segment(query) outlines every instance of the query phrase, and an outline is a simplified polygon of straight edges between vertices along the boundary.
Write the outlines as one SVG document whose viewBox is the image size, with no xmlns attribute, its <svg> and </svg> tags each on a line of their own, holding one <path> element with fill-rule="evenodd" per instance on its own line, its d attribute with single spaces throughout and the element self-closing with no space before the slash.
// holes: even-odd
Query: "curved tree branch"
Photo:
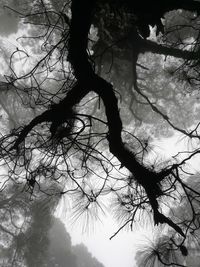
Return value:
<svg viewBox="0 0 200 267">
<path fill-rule="evenodd" d="M 77 82 L 67 95 L 63 100 L 32 120 L 21 132 L 17 140 L 12 148 L 18 148 L 19 144 L 23 141 L 31 130 L 37 125 L 44 122 L 50 122 L 51 126 L 50 130 L 57 127 L 69 119 L 72 115 L 72 111 L 75 105 L 79 103 L 89 92 L 93 91 L 101 98 L 104 104 L 108 125 L 108 134 L 107 138 L 109 145 L 110 152 L 120 161 L 121 165 L 128 169 L 137 183 L 143 187 L 146 193 L 153 211 L 155 224 L 162 223 L 166 223 L 177 231 L 180 235 L 185 236 L 181 228 L 160 212 L 157 198 L 163 194 L 160 183 L 165 178 L 173 174 L 173 168 L 168 169 L 164 169 L 159 172 L 153 171 L 139 162 L 136 156 L 124 143 L 122 137 L 122 131 L 123 127 L 118 106 L 118 101 L 112 85 L 96 74 L 93 67 L 87 52 L 88 42 L 88 34 L 91 26 L 94 8 L 97 1 L 93 0 L 87 0 L 83 1 L 77 0 L 73 0 L 71 8 L 72 12 L 72 18 L 70 24 L 70 36 L 68 44 L 68 59 L 72 66 Z M 134 41 L 140 42 L 139 51 L 135 51 L 136 58 L 139 53 L 149 51 L 156 53 L 171 55 L 188 59 L 195 59 L 199 54 L 196 52 L 180 51 L 177 49 L 171 49 L 140 38 Z M 185 0 L 184 4 L 189 2 Z M 174 1 L 180 4 L 180 1 Z"/>
<path fill-rule="evenodd" d="M 183 236 L 184 235 L 181 229 L 170 220 L 158 211 L 159 206 L 156 198 L 162 194 L 159 184 L 162 179 L 166 176 L 166 172 L 155 173 L 138 162 L 135 156 L 125 145 L 122 140 L 121 134 L 122 132 L 122 124 L 118 108 L 117 98 L 116 97 L 112 85 L 99 76 L 95 74 L 88 60 L 88 56 L 86 51 L 87 47 L 87 39 L 89 30 L 91 25 L 93 5 L 92 6 L 91 0 L 84 1 L 84 3 L 77 0 L 72 1 L 72 15 L 69 46 L 69 60 L 73 67 L 75 75 L 82 88 L 86 87 L 95 92 L 102 98 L 105 108 L 108 124 L 109 132 L 108 139 L 110 151 L 121 163 L 124 166 L 130 171 L 137 182 L 142 185 L 146 192 L 153 210 L 155 223 L 167 223 Z"/>
</svg>

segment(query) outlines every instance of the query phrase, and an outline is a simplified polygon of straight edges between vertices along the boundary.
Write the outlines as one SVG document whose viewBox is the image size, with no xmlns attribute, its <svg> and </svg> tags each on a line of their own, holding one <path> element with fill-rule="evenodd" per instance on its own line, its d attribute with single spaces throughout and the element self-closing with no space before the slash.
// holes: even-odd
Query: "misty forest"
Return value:
<svg viewBox="0 0 200 267">
<path fill-rule="evenodd" d="M 62 199 L 71 212 L 70 219 L 72 224 L 78 223 L 86 231 L 108 212 L 115 220 L 118 227 L 110 233 L 111 241 L 124 230 L 132 232 L 135 224 L 142 224 L 146 221 L 151 222 L 152 226 L 160 230 L 154 239 L 150 239 L 136 250 L 134 267 L 184 266 L 197 267 L 200 261 L 199 235 L 200 231 L 200 64 L 200 1 L 186 0 L 163 0 L 157 1 L 137 0 L 0 0 L 0 124 L 0 266 L 27 267 L 45 266 L 72 267 L 101 267 L 105 266 L 92 256 L 84 244 L 73 245 L 69 234 L 63 222 L 54 215 Z M 15 42 L 8 38 L 18 32 Z M 158 148 L 162 142 L 168 149 Z M 179 150 L 175 152 L 175 143 L 179 145 Z"/>
</svg>

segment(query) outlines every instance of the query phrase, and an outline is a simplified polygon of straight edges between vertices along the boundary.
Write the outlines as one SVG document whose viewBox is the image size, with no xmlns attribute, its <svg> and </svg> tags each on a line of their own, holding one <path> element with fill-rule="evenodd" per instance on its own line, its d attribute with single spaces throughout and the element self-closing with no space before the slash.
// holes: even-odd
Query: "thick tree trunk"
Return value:
<svg viewBox="0 0 200 267">
<path fill-rule="evenodd" d="M 156 224 L 161 223 L 167 223 L 175 229 L 182 235 L 184 235 L 181 229 L 173 223 L 170 219 L 166 217 L 158 211 L 158 206 L 157 197 L 162 194 L 159 184 L 161 180 L 165 178 L 167 172 L 155 173 L 139 163 L 133 153 L 126 148 L 122 140 L 121 134 L 122 132 L 122 124 L 119 112 L 117 100 L 112 85 L 100 77 L 96 75 L 89 61 L 87 53 L 87 45 L 88 35 L 91 24 L 94 5 L 95 1 L 89 0 L 82 1 L 76 0 L 72 0 L 72 15 L 69 46 L 69 60 L 73 67 L 75 76 L 80 86 L 85 90 L 88 88 L 88 92 L 93 91 L 99 95 L 103 101 L 105 108 L 108 124 L 109 131 L 108 138 L 110 152 L 120 161 L 122 165 L 128 169 L 138 183 L 142 185 L 146 192 L 151 206 L 154 212 L 154 219 Z"/>
<path fill-rule="evenodd" d="M 159 172 L 154 172 L 139 162 L 133 152 L 128 149 L 123 142 L 122 137 L 122 122 L 120 116 L 117 99 L 114 92 L 113 86 L 105 80 L 96 74 L 92 65 L 87 51 L 88 41 L 88 34 L 91 26 L 95 5 L 98 0 L 73 0 L 71 8 L 72 12 L 72 17 L 70 27 L 69 49 L 68 59 L 72 66 L 77 81 L 74 87 L 70 90 L 65 98 L 59 103 L 35 118 L 21 132 L 17 140 L 12 148 L 18 148 L 19 144 L 23 141 L 31 130 L 38 124 L 46 121 L 51 122 L 56 126 L 66 121 L 66 117 L 70 115 L 73 107 L 81 101 L 89 92 L 94 91 L 102 100 L 104 104 L 108 125 L 108 134 L 107 138 L 109 145 L 110 152 L 121 162 L 121 165 L 127 168 L 137 183 L 143 187 L 146 193 L 153 211 L 155 224 L 166 223 L 172 227 L 184 237 L 184 234 L 178 225 L 175 224 L 168 218 L 159 211 L 159 207 L 157 198 L 164 193 L 160 187 L 160 182 L 167 177 L 174 175 L 174 168 L 164 169 Z M 146 51 L 150 51 L 154 53 L 166 54 L 187 59 L 193 59 L 199 56 L 198 52 L 179 51 L 178 49 L 172 49 L 155 44 L 150 41 L 140 39 L 135 40 L 140 43 L 139 49 L 135 52 L 136 60 L 138 54 Z M 193 10 L 196 5 L 199 9 L 200 4 L 195 2 L 191 1 Z M 189 4 L 189 0 L 183 0 L 184 5 Z M 182 1 L 174 0 L 175 3 L 180 5 Z M 171 5 L 170 10 L 174 9 Z"/>
</svg>

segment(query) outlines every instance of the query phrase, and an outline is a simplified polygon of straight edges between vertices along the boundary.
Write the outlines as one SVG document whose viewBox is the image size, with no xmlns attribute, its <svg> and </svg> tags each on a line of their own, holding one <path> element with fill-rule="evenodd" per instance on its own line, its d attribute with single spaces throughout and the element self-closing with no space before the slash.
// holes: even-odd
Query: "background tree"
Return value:
<svg viewBox="0 0 200 267">
<path fill-rule="evenodd" d="M 52 215 L 59 199 L 54 196 L 48 196 L 40 193 L 37 197 L 32 195 L 30 200 L 30 192 L 22 192 L 22 187 L 19 185 L 15 185 L 6 190 L 2 191 L 8 196 L 6 198 L 4 194 L 3 200 L 1 200 L 1 215 L 0 234 L 1 238 L 0 255 L 0 266 L 23 266 L 27 267 L 42 266 L 46 266 L 50 267 L 56 266 L 63 267 L 67 265 L 70 267 L 86 266 L 97 267 L 103 267 L 87 250 L 83 245 L 72 246 L 70 236 L 66 230 L 65 225 L 57 218 Z"/>
<path fill-rule="evenodd" d="M 197 22 L 199 18 L 200 5 L 198 1 L 177 0 L 159 4 L 137 2 L 136 4 L 131 1 L 61 1 L 59 6 L 53 1 L 35 0 L 26 13 L 21 6 L 17 12 L 25 23 L 30 23 L 29 33 L 36 34 L 31 38 L 23 38 L 23 44 L 33 45 L 32 52 L 38 55 L 37 60 L 28 65 L 25 73 L 19 73 L 16 63 L 16 56 L 23 54 L 25 58 L 29 58 L 29 52 L 18 48 L 12 54 L 10 60 L 10 73 L 6 76 L 8 89 L 7 98 L 14 91 L 19 97 L 24 111 L 30 111 L 30 121 L 27 117 L 9 133 L 5 131 L 2 135 L 0 156 L 2 165 L 6 167 L 8 178 L 14 180 L 24 176 L 31 194 L 36 190 L 46 191 L 52 195 L 54 191 L 44 187 L 46 181 L 60 183 L 62 189 L 60 193 L 72 196 L 75 220 L 81 216 L 98 218 L 97 211 L 103 211 L 103 200 L 108 194 L 112 194 L 112 206 L 122 223 L 119 231 L 127 225 L 132 227 L 133 222 L 145 211 L 153 215 L 154 224 L 166 223 L 176 231 L 184 241 L 188 232 L 168 216 L 163 204 L 172 205 L 172 198 L 180 198 L 182 191 L 193 191 L 185 181 L 187 174 L 185 165 L 193 156 L 198 155 L 199 129 L 198 115 L 199 107 L 197 102 L 199 78 L 199 30 Z M 179 132 L 196 144 L 182 156 L 157 165 L 148 161 L 148 153 L 151 139 L 163 135 L 172 134 L 172 130 Z M 150 30 L 149 25 L 155 28 L 154 34 Z M 155 115 L 152 121 L 150 114 Z M 186 199 L 190 202 L 188 193 Z M 158 132 L 158 127 L 162 129 Z"/>
<path fill-rule="evenodd" d="M 58 202 L 58 198 L 47 197 L 46 195 L 40 196 L 37 195 L 30 197 L 30 193 L 22 192 L 23 188 L 19 183 L 11 186 L 7 189 L 3 190 L 1 205 L 1 224 L 0 228 L 1 242 L 1 262 L 2 266 L 43 266 L 47 260 L 46 255 L 49 244 L 48 233 L 51 223 L 52 214 Z"/>
<path fill-rule="evenodd" d="M 54 217 L 53 219 L 52 226 L 50 230 L 48 235 L 49 239 L 48 260 L 46 262 L 46 266 L 54 266 L 65 267 L 67 262 L 67 266 L 74 267 L 86 266 L 93 267 L 103 267 L 103 265 L 95 258 L 89 253 L 86 247 L 82 244 L 72 246 L 71 241 L 70 235 L 68 234 L 64 225 L 60 220 Z"/>
</svg>

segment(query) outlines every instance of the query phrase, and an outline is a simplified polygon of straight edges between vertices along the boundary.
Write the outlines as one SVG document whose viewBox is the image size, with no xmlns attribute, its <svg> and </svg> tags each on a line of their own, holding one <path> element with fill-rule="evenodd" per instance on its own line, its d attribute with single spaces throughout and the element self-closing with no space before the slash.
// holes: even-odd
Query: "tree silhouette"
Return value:
<svg viewBox="0 0 200 267">
<path fill-rule="evenodd" d="M 72 246 L 70 236 L 66 230 L 65 226 L 64 225 L 59 219 L 54 217 L 52 220 L 52 225 L 50 230 L 48 234 L 49 238 L 49 245 L 46 264 L 45 266 L 53 267 L 54 266 L 65 267 L 67 262 L 67 266 L 74 267 L 80 266 L 97 267 L 103 267 L 103 265 L 95 258 L 89 253 L 86 247 L 82 244 L 76 245 L 77 246 Z"/>
<path fill-rule="evenodd" d="M 45 266 L 44 263 L 48 260 L 47 253 L 49 242 L 48 233 L 52 223 L 52 214 L 58 202 L 58 198 L 44 195 L 41 195 L 41 191 L 36 198 L 36 194 L 30 198 L 30 193 L 23 191 L 23 186 L 19 184 L 10 185 L 8 188 L 3 191 L 1 203 L 1 221 L 0 226 L 1 246 L 0 250 L 1 258 L 0 262 L 2 266 Z"/>
<path fill-rule="evenodd" d="M 47 196 L 39 191 L 36 198 L 36 194 L 30 198 L 30 192 L 22 192 L 22 186 L 14 184 L 2 192 L 6 195 L 1 196 L 1 205 L 0 216 L 1 220 L 0 227 L 1 244 L 0 249 L 0 265 L 9 267 L 14 266 L 44 266 L 60 266 L 58 267 L 66 266 L 66 262 L 71 267 L 76 267 L 85 264 L 85 266 L 98 266 L 103 267 L 87 250 L 83 245 L 76 246 L 72 246 L 71 242 L 71 238 L 62 222 L 57 218 L 52 215 L 59 199 L 54 196 Z"/>
<path fill-rule="evenodd" d="M 198 144 L 199 137 L 198 106 L 192 111 L 195 115 L 183 112 L 184 119 L 193 118 L 186 123 L 181 117 L 177 118 L 171 109 L 166 112 L 163 105 L 164 100 L 177 111 L 186 103 L 190 106 L 195 101 L 190 92 L 197 92 L 199 83 L 199 29 L 196 23 L 199 17 L 200 5 L 199 1 L 179 0 L 169 1 L 158 4 L 146 1 L 93 1 L 49 1 L 35 0 L 30 12 L 20 9 L 16 11 L 31 27 L 34 38 L 24 38 L 27 42 L 34 43 L 33 48 L 39 58 L 33 67 L 29 66 L 25 74 L 20 74 L 14 65 L 17 55 L 30 56 L 27 52 L 17 48 L 10 57 L 11 75 L 7 75 L 7 95 L 13 90 L 20 96 L 23 110 L 30 110 L 31 122 L 24 122 L 9 133 L 3 133 L 1 140 L 1 150 L 0 155 L 2 162 L 7 169 L 10 179 L 18 179 L 22 173 L 32 194 L 37 189 L 44 190 L 41 185 L 44 180 L 55 181 L 63 184 L 63 189 L 60 193 L 72 196 L 75 219 L 83 215 L 97 217 L 97 210 L 103 210 L 102 198 L 109 193 L 115 198 L 112 205 L 123 222 L 119 230 L 135 221 L 144 210 L 152 214 L 155 224 L 168 224 L 185 239 L 188 232 L 177 223 L 167 216 L 162 204 L 164 200 L 171 206 L 171 199 L 180 197 L 182 191 L 193 191 L 185 181 L 186 171 L 184 167 L 189 160 L 199 153 Z M 149 112 L 170 128 L 197 142 L 195 148 L 187 153 L 183 159 L 177 159 L 158 165 L 149 165 L 146 160 L 149 148 L 148 134 L 143 138 L 136 133 L 137 127 Z M 170 87 L 173 78 L 172 92 L 166 91 L 161 95 L 161 87 L 155 73 L 150 80 L 151 63 L 143 64 L 150 56 L 168 66 L 160 73 Z M 134 131 L 128 131 L 123 124 L 124 117 L 122 108 L 126 108 L 127 116 L 132 117 Z M 151 38 L 149 25 L 156 27 L 156 41 Z M 149 83 L 158 86 L 159 90 L 150 88 Z M 190 100 L 182 100 L 184 95 L 191 96 Z M 98 179 L 92 179 L 95 174 Z M 163 25 L 162 17 L 166 21 Z M 120 107 L 120 98 L 123 102 Z M 184 86 L 185 90 L 180 89 Z"/>
</svg>

